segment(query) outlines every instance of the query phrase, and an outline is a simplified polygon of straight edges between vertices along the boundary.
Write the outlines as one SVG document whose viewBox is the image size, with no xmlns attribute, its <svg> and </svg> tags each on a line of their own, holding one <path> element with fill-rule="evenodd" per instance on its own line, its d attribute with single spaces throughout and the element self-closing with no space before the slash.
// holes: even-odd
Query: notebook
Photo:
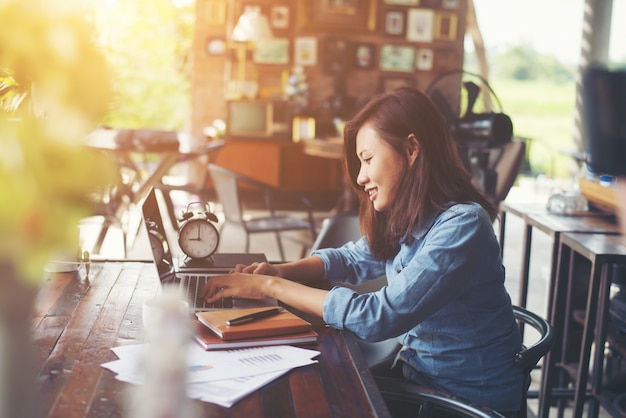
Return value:
<svg viewBox="0 0 626 418">
<path fill-rule="evenodd" d="M 310 331 L 312 327 L 310 323 L 296 315 L 286 310 L 272 316 L 247 323 L 239 325 L 228 325 L 227 321 L 234 318 L 265 310 L 268 308 L 249 308 L 216 312 L 200 312 L 196 313 L 197 319 L 209 329 L 222 339 L 228 341 L 246 339 L 270 337 L 274 336 L 290 334 L 302 333 Z"/>
<path fill-rule="evenodd" d="M 202 323 L 196 319 L 193 323 L 194 337 L 201 347 L 207 350 L 214 350 L 235 349 L 253 347 L 292 344 L 310 344 L 318 342 L 318 334 L 313 330 L 303 332 L 284 335 L 280 335 L 258 338 L 248 338 L 233 340 L 224 340 L 218 336 Z"/>
<path fill-rule="evenodd" d="M 147 196 L 141 206 L 144 225 L 149 234 L 158 234 L 162 244 L 161 246 L 150 243 L 150 247 L 154 263 L 158 272 L 160 285 L 168 285 L 176 287 L 181 296 L 189 302 L 190 308 L 193 312 L 240 308 L 278 306 L 277 300 L 271 298 L 260 300 L 254 300 L 239 298 L 225 298 L 210 304 L 197 296 L 209 278 L 218 274 L 226 274 L 237 264 L 248 264 L 267 261 L 264 254 L 252 253 L 216 253 L 206 259 L 197 260 L 184 257 L 179 249 L 168 239 L 168 235 L 163 222 L 162 211 L 154 188 L 150 188 Z M 181 255 L 174 257 L 174 252 Z"/>
</svg>

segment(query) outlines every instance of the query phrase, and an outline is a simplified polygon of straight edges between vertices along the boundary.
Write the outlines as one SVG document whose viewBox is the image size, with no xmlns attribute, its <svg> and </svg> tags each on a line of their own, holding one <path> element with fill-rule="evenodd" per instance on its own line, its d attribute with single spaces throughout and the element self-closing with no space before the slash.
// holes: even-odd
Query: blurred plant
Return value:
<svg viewBox="0 0 626 418">
<path fill-rule="evenodd" d="M 0 185 L 0 262 L 12 264 L 19 276 L 30 280 L 33 284 L 41 278 L 43 265 L 54 252 L 77 244 L 78 221 L 89 213 L 90 206 L 89 194 L 113 179 L 113 166 L 81 146 L 84 136 L 95 128 L 108 109 L 110 88 L 106 63 L 94 45 L 84 0 L 2 0 L 0 4 L 0 113 Z"/>
<path fill-rule="evenodd" d="M 298 115 L 306 112 L 309 104 L 309 83 L 308 85 L 306 74 L 302 66 L 296 66 L 288 76 L 284 88 L 283 96 L 291 104 L 294 114 Z"/>
</svg>

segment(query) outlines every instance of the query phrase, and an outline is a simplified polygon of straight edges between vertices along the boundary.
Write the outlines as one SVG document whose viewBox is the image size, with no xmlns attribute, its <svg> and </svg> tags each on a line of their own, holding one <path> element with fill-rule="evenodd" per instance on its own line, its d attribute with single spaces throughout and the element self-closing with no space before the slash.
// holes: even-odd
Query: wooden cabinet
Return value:
<svg viewBox="0 0 626 418">
<path fill-rule="evenodd" d="M 301 192 L 338 192 L 342 190 L 342 179 L 343 173 L 340 160 L 312 156 L 305 154 L 303 144 L 289 141 L 255 140 L 227 140 L 226 144 L 217 155 L 215 163 L 255 179 L 285 190 Z"/>
</svg>

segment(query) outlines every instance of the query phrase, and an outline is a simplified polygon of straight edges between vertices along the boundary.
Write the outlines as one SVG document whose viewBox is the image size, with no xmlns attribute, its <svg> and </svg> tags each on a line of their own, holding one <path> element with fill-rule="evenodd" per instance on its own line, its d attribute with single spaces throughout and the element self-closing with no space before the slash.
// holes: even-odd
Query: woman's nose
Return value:
<svg viewBox="0 0 626 418">
<path fill-rule="evenodd" d="M 367 180 L 367 175 L 363 167 L 361 167 L 357 176 L 357 184 L 361 185 L 359 186 L 363 186 L 366 184 Z"/>
</svg>

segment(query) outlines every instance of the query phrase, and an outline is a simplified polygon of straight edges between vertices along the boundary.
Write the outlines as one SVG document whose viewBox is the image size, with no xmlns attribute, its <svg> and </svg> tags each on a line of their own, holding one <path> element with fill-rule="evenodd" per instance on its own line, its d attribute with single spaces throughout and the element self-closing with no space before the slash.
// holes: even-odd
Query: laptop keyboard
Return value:
<svg viewBox="0 0 626 418">
<path fill-rule="evenodd" d="M 200 276 L 192 275 L 186 275 L 183 280 L 182 287 L 183 292 L 186 296 L 186 300 L 193 302 L 193 304 L 196 309 L 226 309 L 233 308 L 233 298 L 231 297 L 223 298 L 212 303 L 208 303 L 203 299 L 198 296 L 204 285 L 208 280 L 210 276 L 198 275 Z"/>
</svg>

